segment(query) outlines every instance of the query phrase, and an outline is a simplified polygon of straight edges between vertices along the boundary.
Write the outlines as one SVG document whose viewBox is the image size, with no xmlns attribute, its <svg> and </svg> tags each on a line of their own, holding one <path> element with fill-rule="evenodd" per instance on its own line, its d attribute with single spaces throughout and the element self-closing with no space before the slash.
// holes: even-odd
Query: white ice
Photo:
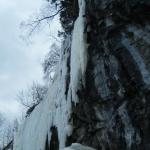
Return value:
<svg viewBox="0 0 150 150">
<path fill-rule="evenodd" d="M 46 139 L 47 135 L 50 142 L 51 138 L 51 134 L 50 129 L 53 126 L 57 127 L 58 132 L 59 144 L 60 149 L 65 147 L 66 137 L 72 133 L 72 125 L 69 121 L 71 113 L 72 101 L 77 102 L 77 97 L 76 92 L 79 86 L 79 81 L 84 79 L 84 73 L 85 75 L 87 57 L 86 52 L 86 47 L 84 33 L 84 20 L 83 16 L 85 8 L 85 4 L 84 0 L 79 0 L 79 4 L 80 8 L 79 16 L 75 22 L 73 34 L 72 38 L 71 53 L 71 82 L 69 88 L 68 95 L 66 98 L 65 92 L 66 86 L 67 64 L 68 53 L 63 53 L 67 47 L 63 47 L 61 61 L 59 65 L 55 74 L 54 80 L 51 84 L 47 95 L 43 101 L 36 107 L 29 117 L 27 117 L 20 127 L 18 132 L 15 137 L 14 144 L 14 150 L 44 150 L 45 148 Z M 66 43 L 70 43 L 70 37 L 66 39 Z M 73 100 L 71 98 L 71 93 L 72 95 Z"/>
</svg>

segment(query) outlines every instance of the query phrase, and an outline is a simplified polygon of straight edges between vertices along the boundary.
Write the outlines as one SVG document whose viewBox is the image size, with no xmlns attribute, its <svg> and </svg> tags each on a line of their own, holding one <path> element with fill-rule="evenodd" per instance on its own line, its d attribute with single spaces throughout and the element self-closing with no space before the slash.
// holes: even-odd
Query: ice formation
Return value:
<svg viewBox="0 0 150 150">
<path fill-rule="evenodd" d="M 18 132 L 15 137 L 14 146 L 14 150 L 44 150 L 46 141 L 48 136 L 49 143 L 51 139 L 51 133 L 50 131 L 51 127 L 56 127 L 58 132 L 59 144 L 60 149 L 65 147 L 66 137 L 70 135 L 72 130 L 71 124 L 68 124 L 71 112 L 72 101 L 77 102 L 77 98 L 76 94 L 79 84 L 79 80 L 83 80 L 86 64 L 86 46 L 84 38 L 84 20 L 83 16 L 85 7 L 85 3 L 83 0 L 79 0 L 79 4 L 80 8 L 79 16 L 76 21 L 74 27 L 71 50 L 71 80 L 68 91 L 67 98 L 65 94 L 66 85 L 67 63 L 67 58 L 69 54 L 67 53 L 63 54 L 61 61 L 54 78 L 54 81 L 50 87 L 47 95 L 43 101 L 37 106 L 31 114 L 22 124 Z M 65 42 L 70 43 L 70 38 L 67 38 Z M 73 99 L 71 99 L 71 93 L 72 95 Z M 65 44 L 62 48 L 64 49 Z M 75 146 L 73 145 L 72 149 Z"/>
</svg>

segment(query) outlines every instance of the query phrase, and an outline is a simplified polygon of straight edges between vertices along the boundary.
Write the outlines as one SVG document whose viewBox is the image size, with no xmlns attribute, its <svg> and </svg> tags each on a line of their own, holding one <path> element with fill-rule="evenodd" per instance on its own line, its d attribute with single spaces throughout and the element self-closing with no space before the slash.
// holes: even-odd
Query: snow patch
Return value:
<svg viewBox="0 0 150 150">
<path fill-rule="evenodd" d="M 61 150 L 95 150 L 95 149 L 85 146 L 82 145 L 78 143 L 73 143 L 71 146 L 63 149 Z"/>
</svg>

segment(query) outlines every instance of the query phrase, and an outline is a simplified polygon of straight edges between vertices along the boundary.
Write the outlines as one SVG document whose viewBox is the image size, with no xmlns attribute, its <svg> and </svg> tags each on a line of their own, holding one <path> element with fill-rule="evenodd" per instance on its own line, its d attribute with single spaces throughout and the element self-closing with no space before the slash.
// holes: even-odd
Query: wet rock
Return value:
<svg viewBox="0 0 150 150">
<path fill-rule="evenodd" d="M 150 93 L 150 41 L 150 28 L 149 24 L 150 20 L 150 15 L 149 11 L 150 5 L 150 0 L 107 0 L 103 1 L 99 0 L 86 0 L 86 13 L 94 16 L 94 23 L 96 28 L 96 35 L 95 32 L 95 28 L 91 25 L 90 37 L 88 41 L 88 61 L 86 73 L 86 87 L 80 89 L 81 96 L 78 104 L 73 109 L 73 115 L 71 118 L 73 122 L 74 129 L 70 139 L 74 139 L 70 143 L 78 141 L 82 144 L 92 147 L 98 150 L 146 150 L 150 149 L 149 145 L 150 133 L 150 103 L 149 99 Z"/>
</svg>

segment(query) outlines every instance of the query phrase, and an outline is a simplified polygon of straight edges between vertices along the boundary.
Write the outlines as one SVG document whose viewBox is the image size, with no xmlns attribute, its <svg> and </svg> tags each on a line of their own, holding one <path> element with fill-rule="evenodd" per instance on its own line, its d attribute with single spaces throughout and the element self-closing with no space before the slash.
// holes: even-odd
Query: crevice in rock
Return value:
<svg viewBox="0 0 150 150">
<path fill-rule="evenodd" d="M 66 80 L 66 88 L 65 92 L 66 98 L 67 100 L 68 90 L 69 92 L 70 78 L 70 69 L 71 55 L 71 49 L 68 50 L 69 55 L 68 53 L 67 64 L 66 63 L 67 67 Z"/>
<path fill-rule="evenodd" d="M 51 127 L 51 140 L 50 141 L 49 147 L 50 149 L 48 149 L 48 150 L 59 150 L 59 139 L 58 139 L 58 132 L 56 127 Z M 47 149 L 46 150 L 47 150 Z"/>
<path fill-rule="evenodd" d="M 46 136 L 45 149 L 46 150 L 50 150 L 49 144 L 48 135 Z"/>
</svg>

